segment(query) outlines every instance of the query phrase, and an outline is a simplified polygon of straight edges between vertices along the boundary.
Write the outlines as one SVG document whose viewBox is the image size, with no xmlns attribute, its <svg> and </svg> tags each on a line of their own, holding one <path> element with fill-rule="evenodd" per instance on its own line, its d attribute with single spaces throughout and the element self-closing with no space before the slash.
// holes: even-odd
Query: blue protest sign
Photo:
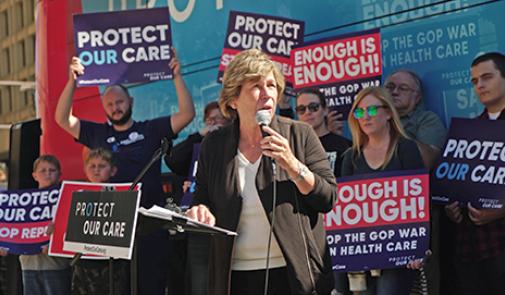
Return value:
<svg viewBox="0 0 505 295">
<path fill-rule="evenodd" d="M 0 192 L 0 247 L 5 249 L 11 254 L 23 254 L 28 255 L 41 253 L 41 247 L 49 243 L 49 237 L 46 233 L 47 227 L 53 218 L 58 200 L 60 191 L 60 186 L 43 189 L 13 190 Z"/>
<path fill-rule="evenodd" d="M 505 122 L 501 120 L 481 120 L 457 118 L 453 118 L 451 124 L 446 143 L 442 151 L 441 158 L 433 170 L 431 177 L 432 185 L 432 200 L 443 203 L 451 203 L 455 201 L 466 207 L 469 201 L 476 208 L 491 208 L 498 209 L 503 207 L 505 196 L 505 150 L 503 130 L 505 129 Z"/>
<path fill-rule="evenodd" d="M 154 81 L 172 78 L 172 72 L 169 67 L 169 63 L 173 56 L 172 51 L 172 40 L 169 13 L 168 8 L 145 9 L 115 12 L 97 13 L 74 15 L 74 37 L 77 54 L 85 68 L 85 73 L 77 78 L 77 86 L 109 85 L 113 84 Z"/>
</svg>

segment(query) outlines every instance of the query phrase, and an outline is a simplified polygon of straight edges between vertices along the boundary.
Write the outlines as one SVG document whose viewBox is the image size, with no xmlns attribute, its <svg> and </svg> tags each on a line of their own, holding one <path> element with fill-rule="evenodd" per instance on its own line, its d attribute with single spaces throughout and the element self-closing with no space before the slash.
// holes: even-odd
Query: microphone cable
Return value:
<svg viewBox="0 0 505 295">
<path fill-rule="evenodd" d="M 272 208 L 272 217 L 270 226 L 268 242 L 267 249 L 266 261 L 265 278 L 264 291 L 264 295 L 268 295 L 269 281 L 270 260 L 271 242 L 273 233 L 273 229 L 275 221 L 275 209 L 277 194 L 276 168 L 276 164 L 274 159 L 272 159 L 271 163 L 272 163 L 273 180 L 273 185 Z"/>
</svg>

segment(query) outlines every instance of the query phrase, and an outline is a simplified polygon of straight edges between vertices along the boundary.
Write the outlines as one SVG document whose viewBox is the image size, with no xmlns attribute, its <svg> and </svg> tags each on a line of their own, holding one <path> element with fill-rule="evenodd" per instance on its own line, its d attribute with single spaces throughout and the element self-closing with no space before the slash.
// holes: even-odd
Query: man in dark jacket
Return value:
<svg viewBox="0 0 505 295">
<path fill-rule="evenodd" d="M 499 209 L 477 209 L 468 204 L 466 208 L 461 208 L 458 201 L 446 206 L 446 212 L 448 216 L 454 223 L 454 263 L 460 289 L 458 294 L 503 294 L 503 283 L 505 279 L 505 208 Z M 495 52 L 480 55 L 472 62 L 471 71 L 471 79 L 474 89 L 485 109 L 478 119 L 497 120 L 505 120 L 505 55 Z"/>
</svg>

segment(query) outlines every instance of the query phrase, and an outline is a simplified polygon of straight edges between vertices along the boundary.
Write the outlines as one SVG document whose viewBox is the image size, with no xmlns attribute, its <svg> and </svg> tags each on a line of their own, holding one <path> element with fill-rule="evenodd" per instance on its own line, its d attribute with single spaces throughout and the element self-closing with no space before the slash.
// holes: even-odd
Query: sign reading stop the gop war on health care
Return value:
<svg viewBox="0 0 505 295">
<path fill-rule="evenodd" d="M 430 215 L 429 208 L 429 175 L 423 169 L 413 171 L 401 171 L 359 175 L 343 177 L 338 179 L 338 199 L 332 211 L 325 215 L 325 226 L 327 234 L 327 240 L 333 265 L 333 270 L 347 272 L 374 269 L 382 269 L 404 267 L 411 260 L 423 258 L 429 246 Z"/>
<path fill-rule="evenodd" d="M 14 190 L 0 192 L 0 247 L 6 250 L 11 254 L 26 254 L 28 255 L 41 253 L 41 248 L 49 243 L 49 237 L 46 233 L 47 227 L 53 218 L 58 200 L 60 187 L 58 186 L 42 189 Z"/>
<path fill-rule="evenodd" d="M 84 74 L 78 77 L 77 86 L 109 85 L 113 84 L 156 81 L 166 79 L 171 79 L 173 74 L 169 64 L 173 56 L 169 10 L 166 8 L 143 9 L 113 12 L 93 13 L 74 15 L 74 38 L 77 55 L 85 69 Z"/>
<path fill-rule="evenodd" d="M 291 62 L 293 69 L 293 84 L 295 89 L 314 87 L 318 88 L 326 97 L 328 109 L 343 113 L 346 119 L 357 93 L 362 89 L 371 86 L 379 86 L 382 74 L 381 45 L 380 30 L 371 30 L 312 41 L 294 48 L 291 53 Z"/>
</svg>

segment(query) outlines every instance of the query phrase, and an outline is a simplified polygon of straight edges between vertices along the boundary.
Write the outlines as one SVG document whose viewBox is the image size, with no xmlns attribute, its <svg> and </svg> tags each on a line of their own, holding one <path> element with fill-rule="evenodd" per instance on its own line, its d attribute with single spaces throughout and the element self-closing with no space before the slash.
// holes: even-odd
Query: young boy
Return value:
<svg viewBox="0 0 505 295">
<path fill-rule="evenodd" d="M 72 294 L 100 295 L 109 293 L 109 260 L 89 260 L 81 259 L 75 264 L 72 279 Z M 117 171 L 116 165 L 114 165 L 111 152 L 101 148 L 88 151 L 84 158 L 84 168 L 86 176 L 90 182 L 97 183 L 103 183 L 108 182 L 110 178 L 114 176 Z M 118 294 L 125 295 L 130 294 L 129 281 L 129 263 L 125 260 L 114 260 L 113 270 L 114 274 L 114 294 Z"/>
<path fill-rule="evenodd" d="M 47 256 L 47 246 L 39 255 L 19 255 L 22 272 L 24 294 L 61 295 L 69 294 L 70 290 L 70 273 L 69 260 L 65 258 L 53 257 Z M 33 165 L 33 171 L 32 176 L 38 183 L 38 188 L 47 188 L 58 184 L 60 179 L 61 171 L 60 164 L 57 158 L 51 155 L 43 155 L 36 159 Z"/>
</svg>

